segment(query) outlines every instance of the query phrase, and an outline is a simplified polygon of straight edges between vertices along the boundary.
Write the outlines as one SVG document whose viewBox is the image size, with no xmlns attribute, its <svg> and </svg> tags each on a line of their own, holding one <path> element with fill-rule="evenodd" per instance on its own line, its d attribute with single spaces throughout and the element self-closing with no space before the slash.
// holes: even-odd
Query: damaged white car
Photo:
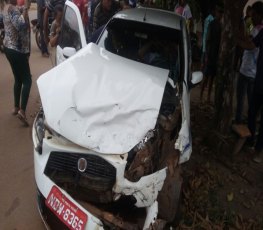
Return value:
<svg viewBox="0 0 263 230">
<path fill-rule="evenodd" d="M 86 45 L 83 40 L 84 32 L 77 6 L 70 2 L 66 2 L 60 44 L 62 55 L 78 52 L 40 77 L 37 82 L 43 108 L 36 117 L 33 130 L 35 177 L 38 190 L 38 204 L 41 215 L 46 224 L 54 229 L 148 229 L 163 228 L 166 223 L 172 222 L 176 214 L 181 187 L 180 164 L 189 159 L 192 149 L 190 126 L 189 93 L 191 87 L 203 80 L 200 72 L 190 73 L 190 57 L 188 36 L 184 19 L 174 13 L 153 9 L 139 8 L 119 12 L 108 22 L 97 42 Z M 71 37 L 67 37 L 67 31 L 71 31 Z"/>
</svg>

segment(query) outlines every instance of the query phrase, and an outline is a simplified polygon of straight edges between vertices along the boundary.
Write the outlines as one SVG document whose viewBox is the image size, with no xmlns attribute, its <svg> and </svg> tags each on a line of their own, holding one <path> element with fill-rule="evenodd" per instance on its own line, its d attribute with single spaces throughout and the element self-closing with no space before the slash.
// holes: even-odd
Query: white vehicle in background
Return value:
<svg viewBox="0 0 263 230">
<path fill-rule="evenodd" d="M 96 44 L 92 43 L 87 45 L 80 15 L 77 7 L 72 2 L 66 1 L 61 36 L 57 50 L 57 60 L 60 64 L 41 76 L 37 81 L 43 108 L 36 117 L 33 130 L 35 176 L 38 192 L 38 207 L 45 223 L 53 229 L 148 229 L 161 228 L 174 220 L 179 202 L 182 181 L 180 173 L 180 164 L 188 160 L 192 151 L 192 144 L 190 128 L 190 116 L 189 93 L 191 88 L 202 80 L 201 72 L 190 73 L 189 41 L 184 18 L 173 13 L 155 9 L 139 8 L 118 12 L 106 25 Z"/>
</svg>

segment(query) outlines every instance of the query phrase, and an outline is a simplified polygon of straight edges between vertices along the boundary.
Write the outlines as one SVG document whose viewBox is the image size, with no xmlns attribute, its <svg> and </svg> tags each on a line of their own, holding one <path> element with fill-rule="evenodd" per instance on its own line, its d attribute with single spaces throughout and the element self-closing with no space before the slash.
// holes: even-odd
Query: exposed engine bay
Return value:
<svg viewBox="0 0 263 230">
<path fill-rule="evenodd" d="M 151 130 L 146 134 L 145 138 L 126 154 L 120 156 L 121 160 L 122 169 L 117 168 L 105 158 L 90 154 L 72 153 L 52 152 L 50 156 L 46 167 L 44 173 L 60 187 L 66 191 L 84 207 L 100 219 L 110 229 L 114 228 L 121 229 L 140 229 L 145 228 L 145 220 L 154 213 L 148 224 L 155 223 L 155 228 L 164 226 L 166 222 L 171 222 L 175 216 L 180 195 L 181 183 L 180 169 L 178 163 L 180 155 L 179 151 L 175 149 L 175 144 L 181 125 L 181 119 L 180 88 L 178 84 L 171 84 L 172 81 L 167 81 L 157 122 L 155 129 Z M 72 166 L 74 161 L 84 156 L 88 163 L 87 171 L 81 173 Z M 46 136 L 51 139 L 52 136 L 68 142 L 45 123 Z M 44 114 L 42 113 L 42 122 L 44 119 Z"/>
</svg>

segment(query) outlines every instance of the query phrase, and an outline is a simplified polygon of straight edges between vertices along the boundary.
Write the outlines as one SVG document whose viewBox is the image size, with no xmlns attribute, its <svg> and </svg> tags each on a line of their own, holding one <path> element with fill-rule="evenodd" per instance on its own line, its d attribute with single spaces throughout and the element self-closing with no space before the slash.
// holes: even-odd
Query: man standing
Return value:
<svg viewBox="0 0 263 230">
<path fill-rule="evenodd" d="M 254 82 L 256 74 L 257 68 L 257 62 L 258 52 L 259 52 L 258 48 L 254 48 L 256 49 L 248 50 L 244 50 L 242 58 L 241 67 L 240 65 L 239 75 L 237 83 L 237 104 L 235 121 L 237 124 L 242 123 L 242 115 L 245 96 L 247 95 L 247 101 L 250 108 L 250 104 L 254 87 Z M 255 37 L 259 33 L 258 32 L 257 28 L 253 28 L 251 32 L 251 37 Z"/>
<path fill-rule="evenodd" d="M 88 0 L 73 0 L 73 2 L 78 8 L 79 9 L 83 24 L 85 31 L 86 34 L 86 29 L 88 21 Z"/>
<path fill-rule="evenodd" d="M 256 74 L 254 91 L 251 102 L 249 110 L 249 118 L 248 125 L 253 137 L 255 136 L 256 126 L 256 119 L 259 112 L 261 113 L 261 118 L 259 132 L 255 147 L 255 151 L 256 155 L 253 160 L 258 163 L 262 162 L 263 154 L 263 64 L 262 66 L 263 60 L 263 26 L 262 22 L 263 18 L 263 2 L 258 1 L 252 5 L 252 21 L 254 25 L 261 29 L 257 36 L 253 40 L 254 45 L 259 48 L 259 53 L 257 63 L 257 70 Z"/>
<path fill-rule="evenodd" d="M 49 40 L 48 23 L 48 19 L 51 13 L 54 12 L 55 7 L 58 5 L 62 5 L 64 8 L 65 2 L 65 0 L 50 0 L 46 7 L 44 14 L 44 24 L 43 22 L 44 28 L 44 36 L 46 44 L 48 44 Z"/>
<path fill-rule="evenodd" d="M 101 0 L 101 1 L 97 6 L 94 13 L 93 24 L 93 32 L 95 31 L 103 25 L 105 25 L 112 16 L 119 10 L 120 6 L 113 0 Z"/>
<path fill-rule="evenodd" d="M 258 1 L 252 5 L 252 21 L 255 27 L 260 30 L 257 36 L 253 38 L 252 42 L 248 40 L 242 41 L 238 41 L 239 45 L 246 49 L 253 49 L 257 47 L 259 48 L 259 53 L 257 63 L 257 68 L 255 80 L 255 84 L 251 101 L 249 109 L 248 120 L 248 126 L 252 135 L 252 142 L 255 138 L 256 126 L 256 122 L 257 116 L 260 111 L 261 117 L 258 137 L 257 138 L 255 148 L 255 156 L 253 160 L 258 163 L 262 162 L 263 158 L 263 64 L 262 66 L 263 60 L 263 2 Z"/>
<path fill-rule="evenodd" d="M 48 48 L 47 50 L 47 45 L 44 38 L 44 28 L 43 24 L 44 22 L 44 14 L 46 6 L 45 4 L 45 0 L 37 0 L 37 16 L 40 32 L 41 48 L 42 56 L 45 57 L 49 57 Z"/>
<path fill-rule="evenodd" d="M 203 98 L 203 94 L 206 87 L 208 84 L 208 89 L 207 100 L 209 104 L 210 102 L 214 79 L 216 75 L 217 71 L 217 66 L 219 55 L 219 51 L 221 39 L 221 19 L 223 14 L 223 10 L 222 6 L 217 5 L 215 11 L 215 17 L 213 21 L 209 24 L 206 42 L 206 52 L 207 52 L 206 56 L 207 62 L 206 60 L 205 76 L 200 93 L 200 100 L 201 102 Z"/>
<path fill-rule="evenodd" d="M 210 10 L 210 14 L 205 18 L 203 29 L 202 44 L 202 60 L 201 65 L 202 63 L 202 68 L 204 69 L 206 62 L 205 64 L 206 56 L 206 47 L 207 37 L 208 29 L 210 24 L 214 19 L 215 10 L 214 8 L 216 7 L 212 6 Z"/>
</svg>

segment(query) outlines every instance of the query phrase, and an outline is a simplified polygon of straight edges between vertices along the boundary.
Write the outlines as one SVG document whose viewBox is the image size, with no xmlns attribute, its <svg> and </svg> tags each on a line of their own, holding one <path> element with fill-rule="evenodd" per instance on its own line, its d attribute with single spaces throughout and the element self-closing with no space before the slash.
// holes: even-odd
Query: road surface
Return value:
<svg viewBox="0 0 263 230">
<path fill-rule="evenodd" d="M 34 35 L 32 32 L 32 50 L 30 60 L 30 64 L 32 76 L 32 87 L 27 112 L 28 118 L 31 125 L 29 128 L 23 127 L 20 120 L 11 114 L 13 107 L 13 77 L 10 66 L 4 54 L 0 53 L 0 176 L 0 230 L 41 230 L 45 229 L 38 212 L 36 201 L 36 189 L 34 177 L 34 172 L 32 144 L 31 132 L 34 115 L 37 112 L 40 105 L 36 82 L 40 75 L 52 67 L 51 59 L 47 58 L 43 58 L 34 41 Z M 31 19 L 36 17 L 36 11 L 31 9 L 30 14 Z"/>
</svg>

